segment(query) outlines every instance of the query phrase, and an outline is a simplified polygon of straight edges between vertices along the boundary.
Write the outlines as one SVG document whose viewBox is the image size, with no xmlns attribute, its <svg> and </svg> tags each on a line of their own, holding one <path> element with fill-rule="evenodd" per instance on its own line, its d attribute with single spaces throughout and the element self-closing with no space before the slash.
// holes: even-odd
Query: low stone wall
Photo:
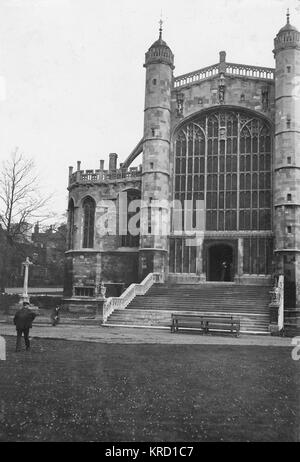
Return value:
<svg viewBox="0 0 300 462">
<path fill-rule="evenodd" d="M 5 313 L 3 314 L 8 314 L 9 312 L 10 307 L 14 306 L 14 305 L 18 304 L 19 300 L 20 300 L 20 296 L 16 294 L 0 294 L 0 312 Z"/>
<path fill-rule="evenodd" d="M 198 275 L 194 274 L 182 273 L 169 273 L 167 279 L 167 283 L 172 284 L 196 284 L 202 282 L 203 279 Z"/>
<path fill-rule="evenodd" d="M 31 305 L 38 308 L 42 310 L 51 312 L 56 306 L 63 306 L 63 301 L 62 296 L 53 296 L 49 295 L 45 296 L 41 295 L 30 295 L 29 297 Z M 0 313 L 5 314 L 13 314 L 22 307 L 22 304 L 20 303 L 21 297 L 17 294 L 0 294 Z"/>
<path fill-rule="evenodd" d="M 74 299 L 64 300 L 64 309 L 71 313 L 80 315 L 82 315 L 78 317 L 84 317 L 84 315 L 88 315 L 90 317 L 95 319 L 100 324 L 102 324 L 104 320 L 104 309 L 105 299 L 98 298 L 96 299 Z"/>
<path fill-rule="evenodd" d="M 64 300 L 64 309 L 72 313 L 84 314 L 95 315 L 97 310 L 97 301 L 94 299 L 76 299 L 75 298 L 68 300 Z"/>
<path fill-rule="evenodd" d="M 235 277 L 235 282 L 239 284 L 252 285 L 270 285 L 272 281 L 271 275 L 251 275 L 243 274 L 245 275 Z"/>
<path fill-rule="evenodd" d="M 37 306 L 42 309 L 49 309 L 51 310 L 58 306 L 60 306 L 63 304 L 63 300 L 62 296 L 54 296 L 46 295 L 48 296 L 38 295 L 32 295 L 34 296 L 30 296 L 30 303 L 33 305 Z"/>
</svg>

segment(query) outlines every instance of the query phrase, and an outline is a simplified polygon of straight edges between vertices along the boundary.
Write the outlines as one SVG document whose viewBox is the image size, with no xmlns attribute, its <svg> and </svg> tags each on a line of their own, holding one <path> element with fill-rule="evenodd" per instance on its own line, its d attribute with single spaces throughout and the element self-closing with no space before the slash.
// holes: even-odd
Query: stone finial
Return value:
<svg viewBox="0 0 300 462">
<path fill-rule="evenodd" d="M 73 166 L 69 166 L 69 176 L 71 176 L 73 172 Z"/>
<path fill-rule="evenodd" d="M 109 171 L 115 171 L 117 168 L 117 161 L 118 155 L 115 153 L 110 153 L 109 156 Z"/>
<path fill-rule="evenodd" d="M 159 30 L 159 40 L 162 40 L 162 33 L 163 29 L 162 25 L 163 27 L 163 22 L 162 18 L 160 18 L 159 25 L 160 25 Z"/>
<path fill-rule="evenodd" d="M 80 171 L 81 169 L 81 161 L 77 161 L 77 171 Z"/>
<path fill-rule="evenodd" d="M 287 20 L 287 24 L 290 24 L 290 15 L 289 8 L 287 8 L 287 15 L 286 13 Z"/>
<path fill-rule="evenodd" d="M 219 73 L 221 74 L 226 72 L 226 52 L 224 51 L 220 51 L 219 54 L 219 64 L 218 69 L 219 67 Z"/>
<path fill-rule="evenodd" d="M 226 51 L 220 51 L 219 54 L 219 62 L 221 63 L 226 61 Z"/>
<path fill-rule="evenodd" d="M 100 161 L 100 171 L 103 171 L 104 169 L 104 161 L 102 158 Z"/>
</svg>

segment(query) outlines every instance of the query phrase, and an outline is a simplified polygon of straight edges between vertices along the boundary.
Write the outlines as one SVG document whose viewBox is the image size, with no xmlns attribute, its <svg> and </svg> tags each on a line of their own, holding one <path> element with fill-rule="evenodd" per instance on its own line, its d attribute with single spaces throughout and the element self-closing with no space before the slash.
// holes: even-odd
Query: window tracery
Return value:
<svg viewBox="0 0 300 462">
<path fill-rule="evenodd" d="M 266 230 L 271 230 L 271 137 L 270 128 L 263 119 L 242 112 L 224 111 L 220 110 L 205 116 L 201 116 L 193 121 L 188 123 L 177 132 L 175 140 L 175 156 L 174 199 L 180 199 L 182 204 L 187 200 L 205 200 L 206 216 L 206 229 L 211 231 Z"/>
</svg>

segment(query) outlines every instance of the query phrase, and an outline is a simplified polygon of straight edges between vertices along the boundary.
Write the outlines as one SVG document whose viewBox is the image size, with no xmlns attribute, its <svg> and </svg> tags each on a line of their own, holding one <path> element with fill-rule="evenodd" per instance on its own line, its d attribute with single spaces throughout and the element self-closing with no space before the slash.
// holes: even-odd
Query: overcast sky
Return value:
<svg viewBox="0 0 300 462">
<path fill-rule="evenodd" d="M 117 152 L 122 163 L 143 135 L 143 117 L 145 70 L 143 66 L 145 52 L 158 36 L 158 22 L 162 11 L 164 22 L 163 36 L 175 55 L 175 76 L 218 62 L 219 50 L 226 50 L 228 62 L 274 67 L 273 40 L 280 27 L 286 23 L 286 8 L 290 7 L 291 23 L 300 28 L 300 0 L 145 0 L 0 0 L 0 159 L 6 159 L 17 146 L 26 156 L 34 159 L 44 185 L 44 193 L 51 191 L 55 194 L 51 209 L 61 216 L 67 207 L 67 188 L 68 166 L 81 159 L 83 169 L 96 169 L 99 165 L 99 159 L 104 158 L 107 166 L 109 152 Z M 3 89 L 3 79 L 6 85 L 5 95 Z"/>
</svg>

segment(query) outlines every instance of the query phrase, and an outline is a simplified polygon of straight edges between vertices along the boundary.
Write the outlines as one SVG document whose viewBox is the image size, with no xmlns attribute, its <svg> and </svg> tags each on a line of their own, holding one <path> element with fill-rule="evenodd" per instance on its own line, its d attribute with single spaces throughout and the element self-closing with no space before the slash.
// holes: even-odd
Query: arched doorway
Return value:
<svg viewBox="0 0 300 462">
<path fill-rule="evenodd" d="M 211 245 L 208 251 L 208 280 L 213 281 L 228 282 L 233 281 L 234 276 L 233 253 L 233 249 L 231 245 L 225 244 L 220 244 Z"/>
</svg>

